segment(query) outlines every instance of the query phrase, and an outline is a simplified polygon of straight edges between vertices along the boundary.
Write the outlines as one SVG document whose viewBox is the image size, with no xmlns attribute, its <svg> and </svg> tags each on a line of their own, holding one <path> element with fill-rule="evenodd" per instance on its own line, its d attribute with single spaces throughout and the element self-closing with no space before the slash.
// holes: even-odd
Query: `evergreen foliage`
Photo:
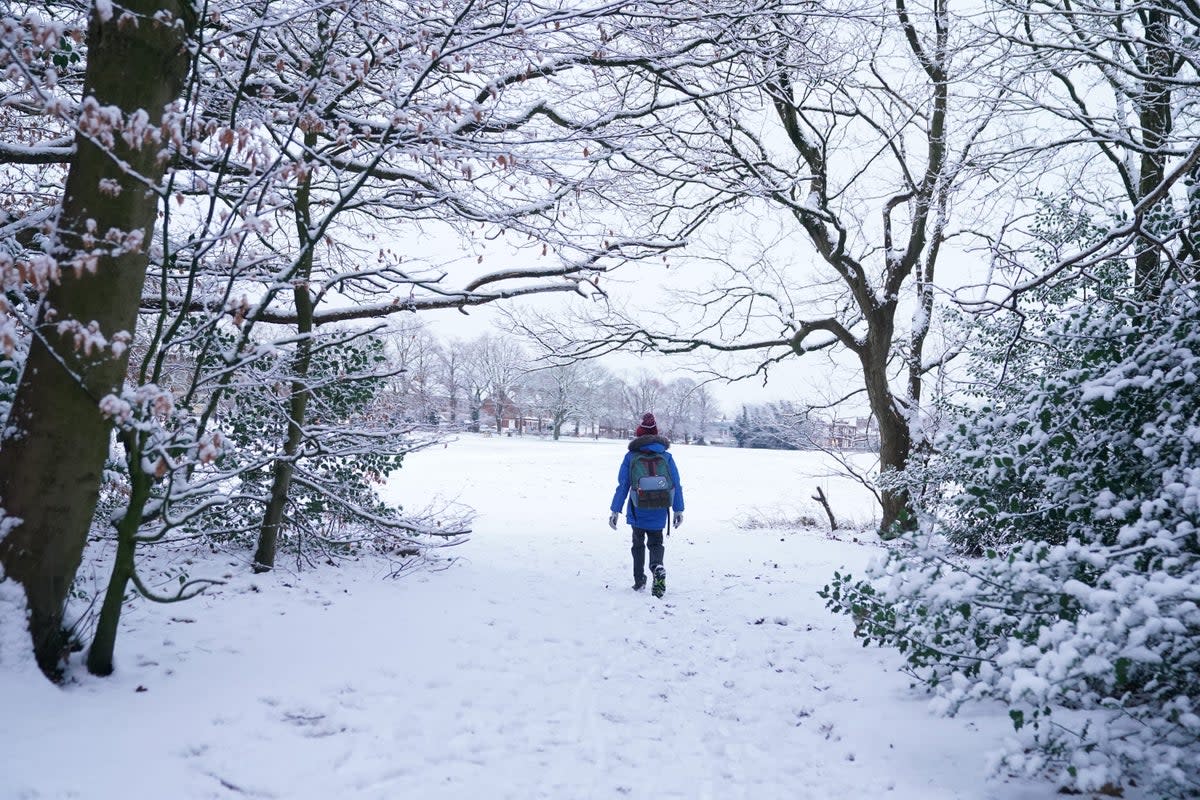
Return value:
<svg viewBox="0 0 1200 800">
<path fill-rule="evenodd" d="M 371 420 L 372 405 L 391 371 L 381 338 L 335 336 L 315 346 L 308 381 L 310 404 L 304 444 L 296 460 L 296 481 L 288 497 L 287 526 L 281 542 L 299 552 L 306 542 L 336 543 L 340 539 L 359 540 L 386 533 L 399 525 L 399 509 L 381 502 L 375 490 L 392 471 L 400 468 L 403 454 L 418 444 L 408 436 L 409 426 L 397 426 L 389 419 Z M 229 501 L 189 521 L 187 528 L 194 532 L 218 532 L 217 538 L 251 542 L 271 488 L 271 460 L 262 456 L 275 450 L 287 424 L 287 405 L 280 386 L 287 380 L 286 355 L 276 354 L 261 357 L 247 367 L 246 382 L 219 407 L 218 426 L 226 433 L 227 445 L 213 465 L 213 474 L 226 475 L 236 484 Z"/>
<path fill-rule="evenodd" d="M 1071 354 L 1070 367 L 1033 375 L 999 407 L 979 408 L 940 442 L 940 474 L 955 476 L 958 486 L 932 521 L 871 569 L 866 582 L 839 573 L 823 593 L 830 607 L 862 618 L 867 642 L 895 646 L 905 654 L 912 674 L 934 691 L 950 714 L 968 701 L 995 700 L 1008 704 L 1016 733 L 998 765 L 1031 776 L 1058 767 L 1081 792 L 1134 781 L 1166 797 L 1194 797 L 1200 789 L 1200 598 L 1200 462 L 1200 307 L 1195 286 L 1169 287 L 1152 307 L 1121 301 L 1092 302 L 1045 330 L 1048 350 Z"/>
</svg>

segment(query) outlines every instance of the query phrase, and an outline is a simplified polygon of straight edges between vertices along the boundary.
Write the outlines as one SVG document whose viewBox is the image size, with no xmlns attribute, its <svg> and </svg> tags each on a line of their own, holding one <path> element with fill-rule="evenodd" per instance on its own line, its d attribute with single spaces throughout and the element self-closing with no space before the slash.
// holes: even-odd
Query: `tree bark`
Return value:
<svg viewBox="0 0 1200 800">
<path fill-rule="evenodd" d="M 29 608 L 29 628 L 38 665 L 49 677 L 57 677 L 67 644 L 62 625 L 64 603 L 78 568 L 95 506 L 112 427 L 97 405 L 103 397 L 120 389 L 127 367 L 128 349 L 110 346 L 82 347 L 68 325 L 95 325 L 110 344 L 115 334 L 134 332 L 159 194 L 150 190 L 161 182 L 167 160 L 159 158 L 159 142 L 114 132 L 113 145 L 107 150 L 80 133 L 64 190 L 52 253 L 62 269 L 61 281 L 51 285 L 39 308 L 35 333 L 0 446 L 0 503 L 8 516 L 22 520 L 0 543 L 0 560 L 7 575 L 23 585 Z M 186 41 L 196 27 L 195 8 L 183 0 L 128 0 L 106 21 L 93 10 L 89 27 L 84 96 L 101 106 L 119 109 L 125 123 L 140 109 L 147 115 L 145 131 L 157 134 L 165 106 L 181 93 L 190 63 Z M 101 240 L 110 229 L 127 234 L 127 247 L 111 248 L 101 242 L 94 247 L 95 269 L 74 270 L 72 261 L 87 251 L 90 230 Z"/>
<path fill-rule="evenodd" d="M 1168 15 L 1158 8 L 1145 11 L 1147 18 L 1145 32 L 1146 39 L 1144 71 L 1146 75 L 1143 91 L 1137 99 L 1142 149 L 1139 168 L 1138 201 L 1150 196 L 1165 180 L 1167 155 L 1165 151 L 1172 127 L 1172 91 L 1168 83 L 1174 72 Z M 1164 232 L 1151 229 L 1138 243 L 1135 261 L 1135 295 L 1140 299 L 1154 301 L 1161 295 L 1166 275 L 1163 269 L 1161 246 L 1157 240 Z"/>
<path fill-rule="evenodd" d="M 869 405 L 879 427 L 880 474 L 905 470 L 912 446 L 911 430 L 907 417 L 897 405 L 897 401 L 890 387 L 887 372 L 888 356 L 892 343 L 894 306 L 875 311 L 870 320 L 867 342 L 859 353 Z M 908 491 L 897 489 L 882 489 L 881 494 L 881 520 L 879 530 L 881 538 L 888 539 L 895 538 L 900 532 L 913 529 L 916 523 Z"/>
<path fill-rule="evenodd" d="M 279 535 L 292 481 L 296 457 L 303 441 L 307 407 L 310 394 L 308 380 L 312 357 L 313 301 L 309 286 L 313 264 L 313 242 L 309 241 L 311 225 L 311 177 L 305 177 L 298 186 L 295 206 L 298 240 L 302 248 L 297 273 L 294 278 L 294 299 L 298 320 L 297 331 L 299 335 L 292 365 L 292 380 L 288 406 L 287 430 L 282 454 L 275 462 L 269 499 L 260 531 L 252 568 L 258 574 L 274 568 Z M 305 137 L 306 150 L 311 152 L 316 143 L 316 133 L 307 133 Z"/>
<path fill-rule="evenodd" d="M 127 439 L 127 464 L 130 471 L 131 490 L 126 512 L 117 526 L 117 550 L 112 571 L 100 612 L 96 630 L 87 657 L 87 668 L 93 675 L 106 676 L 113 672 L 115 643 L 126 590 L 135 570 L 136 537 L 152 487 L 152 479 L 142 468 L 140 462 L 142 449 Z"/>
</svg>

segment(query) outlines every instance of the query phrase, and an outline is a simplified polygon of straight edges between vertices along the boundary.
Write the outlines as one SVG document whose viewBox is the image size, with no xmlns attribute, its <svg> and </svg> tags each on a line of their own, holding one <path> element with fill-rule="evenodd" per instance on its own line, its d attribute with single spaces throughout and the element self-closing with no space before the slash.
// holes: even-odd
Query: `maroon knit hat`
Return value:
<svg viewBox="0 0 1200 800">
<path fill-rule="evenodd" d="M 658 431 L 655 418 L 652 413 L 648 412 L 643 415 L 641 424 L 636 428 L 636 436 L 640 437 L 644 435 L 657 435 Z"/>
</svg>

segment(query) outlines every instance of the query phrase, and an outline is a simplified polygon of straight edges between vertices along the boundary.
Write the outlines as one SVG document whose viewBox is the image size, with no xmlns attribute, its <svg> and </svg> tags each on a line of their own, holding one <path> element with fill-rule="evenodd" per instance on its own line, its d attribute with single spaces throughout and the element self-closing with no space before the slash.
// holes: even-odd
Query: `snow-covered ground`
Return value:
<svg viewBox="0 0 1200 800">
<path fill-rule="evenodd" d="M 861 648 L 846 619 L 829 615 L 816 593 L 836 568 L 858 572 L 877 551 L 873 536 L 849 533 L 831 539 L 823 530 L 740 529 L 733 520 L 801 508 L 820 482 L 841 518 L 869 519 L 873 507 L 864 489 L 840 478 L 812 478 L 829 470 L 815 454 L 673 446 L 688 503 L 683 527 L 667 540 L 668 594 L 661 600 L 631 590 L 627 526 L 611 532 L 605 521 L 625 443 L 469 437 L 411 457 L 388 489 L 416 507 L 436 494 L 477 508 L 475 534 L 467 544 L 439 553 L 445 567 L 388 579 L 389 565 L 373 560 L 296 574 L 286 567 L 269 576 L 254 576 L 230 556 L 193 566 L 192 575 L 228 573 L 230 582 L 198 600 L 171 606 L 135 605 L 127 614 L 118 644 L 118 672 L 109 679 L 92 678 L 77 665 L 64 689 L 47 684 L 0 636 L 0 798 L 364 798 L 566 800 L 627 797 L 746 800 L 853 798 L 1024 800 L 1054 796 L 1052 787 L 986 779 L 988 754 L 1011 729 L 1002 709 L 948 720 L 930 715 L 925 697 L 909 688 L 896 652 Z"/>
</svg>

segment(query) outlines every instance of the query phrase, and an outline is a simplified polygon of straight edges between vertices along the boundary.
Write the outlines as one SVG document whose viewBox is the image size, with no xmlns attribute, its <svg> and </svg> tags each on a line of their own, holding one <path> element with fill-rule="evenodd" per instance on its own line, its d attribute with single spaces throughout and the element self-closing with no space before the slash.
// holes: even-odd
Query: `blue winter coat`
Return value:
<svg viewBox="0 0 1200 800">
<path fill-rule="evenodd" d="M 668 509 L 637 509 L 630 498 L 630 467 L 632 459 L 639 453 L 652 453 L 665 455 L 674 488 L 672 510 L 677 513 L 684 512 L 684 502 L 679 472 L 671 454 L 667 451 L 669 444 L 666 439 L 658 436 L 641 436 L 630 442 L 628 451 L 624 457 L 618 475 L 618 484 L 609 510 L 614 513 L 619 513 L 624 502 L 625 506 L 626 519 L 629 525 L 645 530 L 661 530 L 666 528 Z"/>
</svg>

